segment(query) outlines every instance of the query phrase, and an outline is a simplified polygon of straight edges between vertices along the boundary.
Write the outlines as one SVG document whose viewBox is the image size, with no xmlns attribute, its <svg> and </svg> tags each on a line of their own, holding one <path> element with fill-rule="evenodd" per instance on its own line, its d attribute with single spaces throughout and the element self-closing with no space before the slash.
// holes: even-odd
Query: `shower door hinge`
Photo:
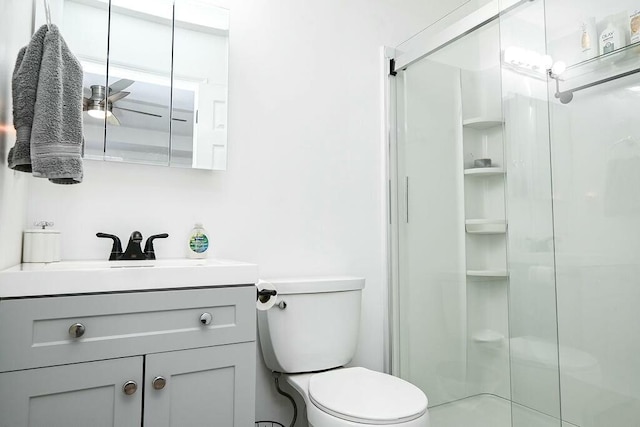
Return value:
<svg viewBox="0 0 640 427">
<path fill-rule="evenodd" d="M 395 60 L 396 59 L 392 58 L 390 60 L 390 70 L 389 74 L 392 76 L 396 76 L 397 75 L 397 71 L 395 69 Z"/>
</svg>

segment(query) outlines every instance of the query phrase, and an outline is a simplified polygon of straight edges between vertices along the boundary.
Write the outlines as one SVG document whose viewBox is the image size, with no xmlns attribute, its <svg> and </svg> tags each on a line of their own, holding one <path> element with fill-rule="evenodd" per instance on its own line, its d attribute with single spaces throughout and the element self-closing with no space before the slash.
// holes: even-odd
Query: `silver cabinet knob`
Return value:
<svg viewBox="0 0 640 427">
<path fill-rule="evenodd" d="M 71 325 L 69 329 L 69 335 L 74 338 L 79 338 L 83 336 L 85 332 L 85 327 L 83 324 L 79 323 L 74 323 L 76 324 Z"/>
<path fill-rule="evenodd" d="M 165 378 L 161 376 L 156 376 L 152 382 L 153 389 L 160 390 L 164 388 L 166 384 L 166 378 Z"/>
<path fill-rule="evenodd" d="M 134 381 L 130 380 L 126 382 L 125 382 L 123 386 L 123 391 L 126 395 L 130 395 L 134 394 L 137 390 L 137 383 Z"/>
<path fill-rule="evenodd" d="M 209 325 L 212 323 L 213 317 L 211 313 L 205 312 L 200 317 L 200 322 L 204 325 Z"/>
</svg>

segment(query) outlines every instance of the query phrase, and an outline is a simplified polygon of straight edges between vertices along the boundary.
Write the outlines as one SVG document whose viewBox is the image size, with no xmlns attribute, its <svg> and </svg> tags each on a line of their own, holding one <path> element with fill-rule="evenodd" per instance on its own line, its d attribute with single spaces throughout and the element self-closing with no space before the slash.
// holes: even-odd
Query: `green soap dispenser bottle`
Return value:
<svg viewBox="0 0 640 427">
<path fill-rule="evenodd" d="M 209 244 L 210 244 L 208 236 L 206 231 L 201 223 L 196 223 L 191 231 L 189 236 L 188 247 L 188 258 L 206 258 L 208 254 Z"/>
</svg>

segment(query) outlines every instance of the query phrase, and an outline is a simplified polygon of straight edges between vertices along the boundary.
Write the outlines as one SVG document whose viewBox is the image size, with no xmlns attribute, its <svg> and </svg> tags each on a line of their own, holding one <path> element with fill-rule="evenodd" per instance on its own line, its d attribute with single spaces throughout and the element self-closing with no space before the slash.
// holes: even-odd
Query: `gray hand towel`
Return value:
<svg viewBox="0 0 640 427">
<path fill-rule="evenodd" d="M 82 88 L 83 74 L 81 64 L 71 52 L 56 26 L 52 24 L 45 37 L 43 53 L 39 76 L 31 137 L 31 150 L 32 170 L 33 176 L 47 178 L 57 184 L 72 184 L 82 182 L 83 174 L 82 156 L 83 148 L 82 105 Z"/>
<path fill-rule="evenodd" d="M 9 167 L 19 171 L 28 172 L 32 171 L 31 163 L 30 144 L 40 69 L 44 46 L 44 40 L 48 30 L 46 26 L 42 26 L 33 36 L 29 44 L 20 50 L 13 73 L 12 85 L 13 103 L 13 119 L 17 134 L 16 143 L 9 153 L 8 158 Z"/>
</svg>

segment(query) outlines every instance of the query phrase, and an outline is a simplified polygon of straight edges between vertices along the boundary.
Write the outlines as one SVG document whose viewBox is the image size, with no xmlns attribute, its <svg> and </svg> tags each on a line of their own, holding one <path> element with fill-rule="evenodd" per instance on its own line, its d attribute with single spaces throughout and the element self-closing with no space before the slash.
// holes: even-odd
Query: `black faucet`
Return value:
<svg viewBox="0 0 640 427">
<path fill-rule="evenodd" d="M 126 250 L 123 253 L 120 239 L 114 235 L 100 232 L 96 234 L 97 237 L 102 238 L 109 238 L 113 240 L 113 244 L 109 258 L 110 261 L 119 260 L 154 260 L 156 259 L 153 242 L 156 238 L 166 238 L 170 235 L 166 233 L 149 236 L 145 244 L 144 253 L 140 245 L 143 238 L 141 233 L 138 231 L 133 231 L 130 237 Z"/>
</svg>

